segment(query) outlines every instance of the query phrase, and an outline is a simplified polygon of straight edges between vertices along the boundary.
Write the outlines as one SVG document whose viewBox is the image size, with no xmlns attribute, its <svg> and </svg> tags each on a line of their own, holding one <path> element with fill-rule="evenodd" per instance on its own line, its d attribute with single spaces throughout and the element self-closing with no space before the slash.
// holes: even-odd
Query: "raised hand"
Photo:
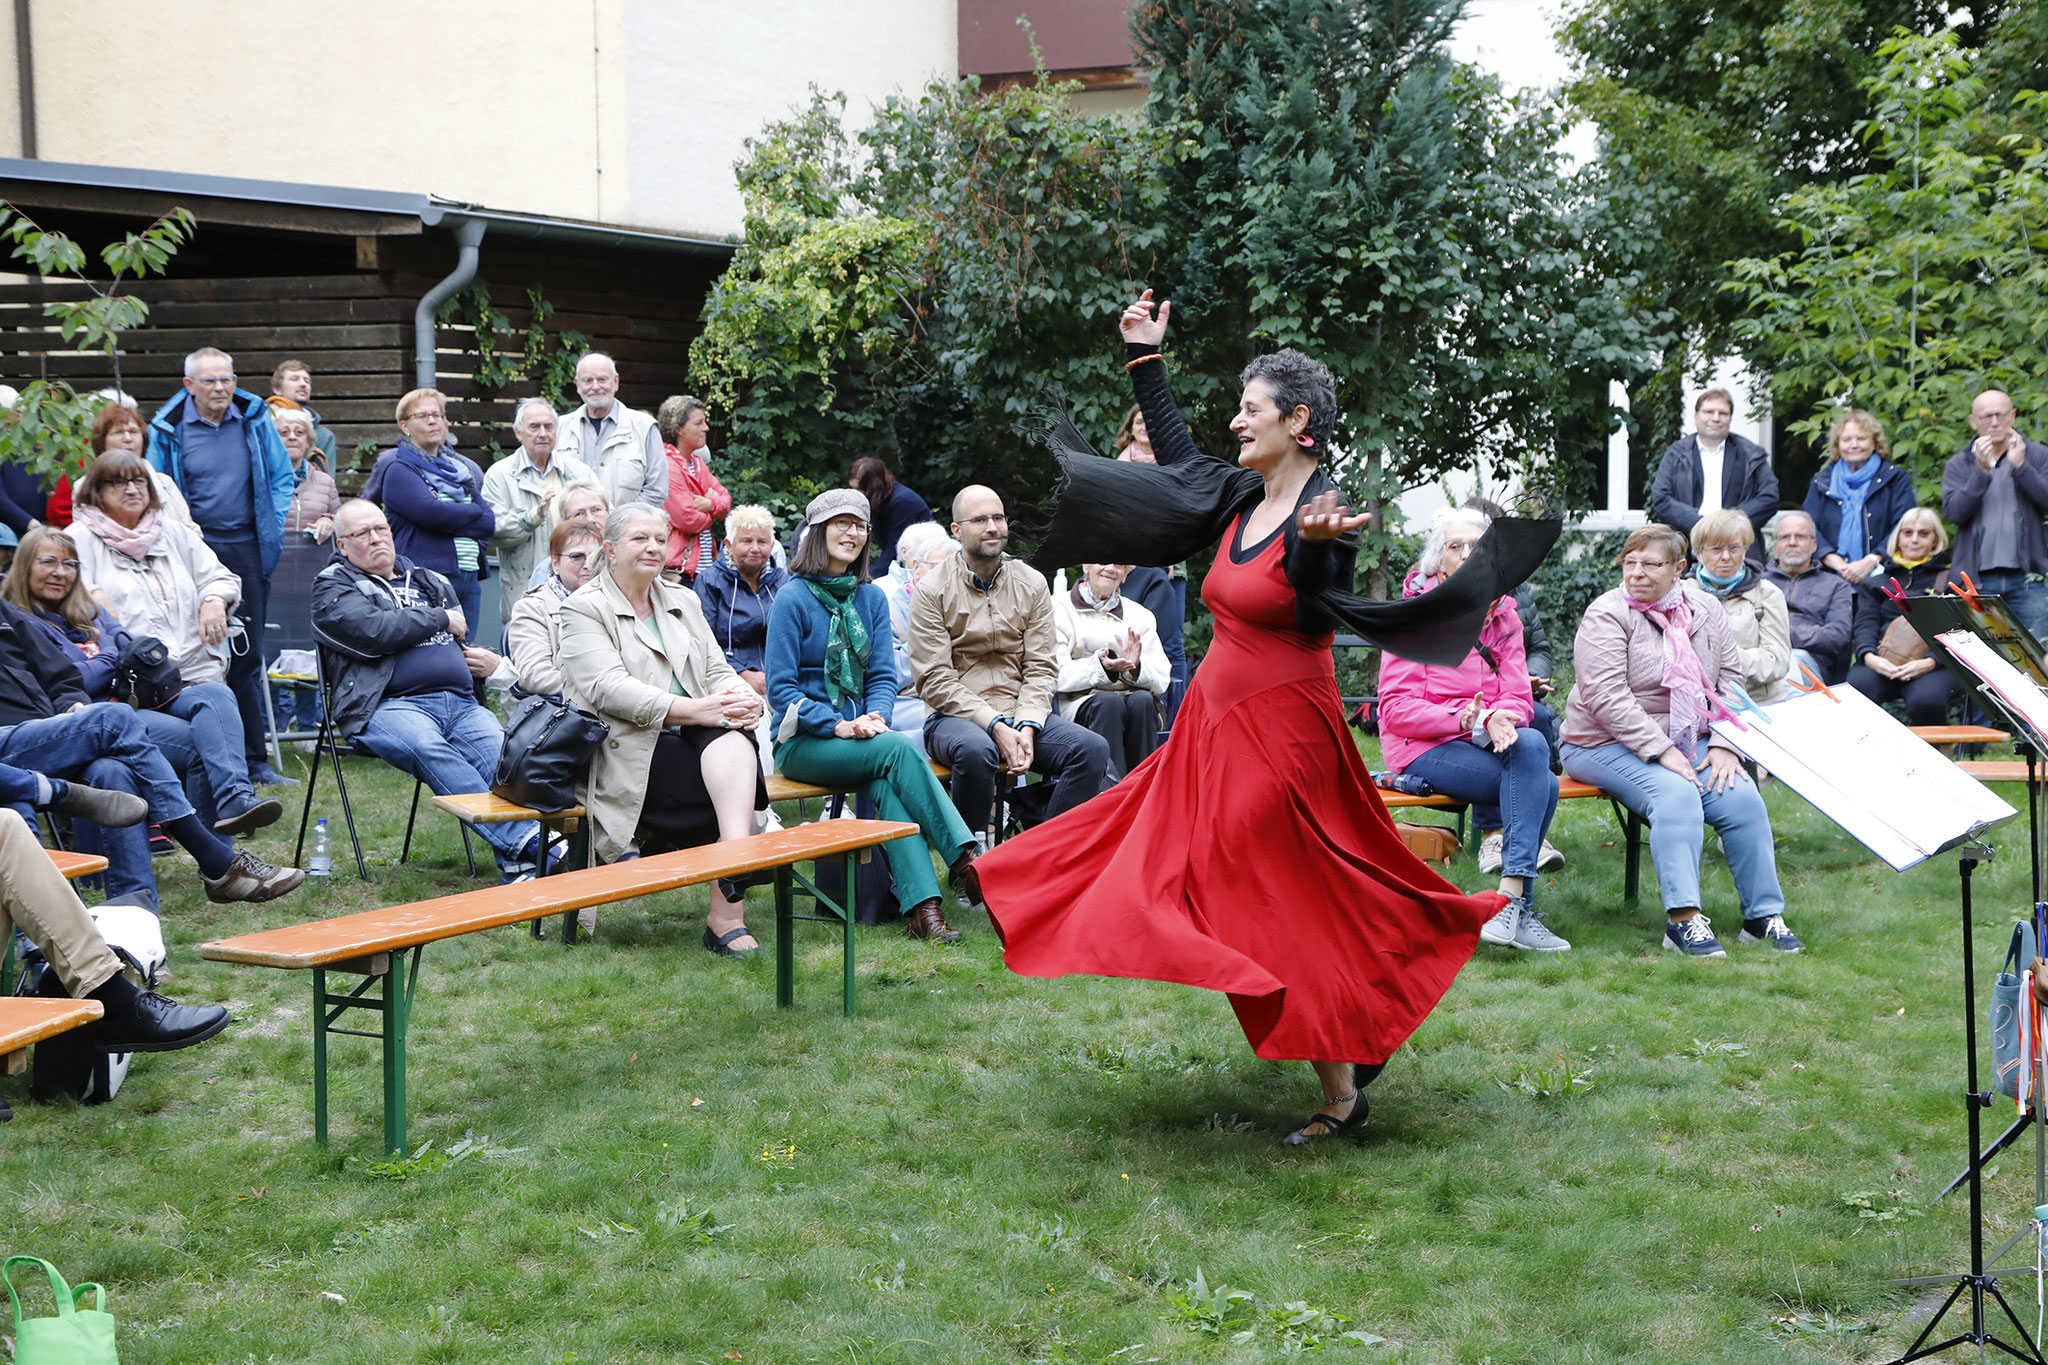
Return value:
<svg viewBox="0 0 2048 1365">
<path fill-rule="evenodd" d="M 1122 312 L 1119 325 L 1122 337 L 1127 343 L 1161 345 L 1170 319 L 1171 301 L 1163 301 L 1157 305 L 1157 313 L 1154 317 L 1153 291 L 1149 288 Z"/>
<path fill-rule="evenodd" d="M 1321 494 L 1299 508 L 1297 519 L 1298 532 L 1302 539 L 1312 541 L 1328 541 L 1369 524 L 1370 515 L 1353 515 L 1338 493 L 1331 491 Z"/>
</svg>

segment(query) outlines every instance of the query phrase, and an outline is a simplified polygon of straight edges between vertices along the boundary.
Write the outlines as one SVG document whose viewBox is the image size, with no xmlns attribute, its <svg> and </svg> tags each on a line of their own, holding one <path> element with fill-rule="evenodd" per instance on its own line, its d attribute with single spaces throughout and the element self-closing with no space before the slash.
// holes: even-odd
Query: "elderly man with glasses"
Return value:
<svg viewBox="0 0 2048 1365">
<path fill-rule="evenodd" d="M 285 781 L 267 762 L 262 688 L 264 623 L 268 604 L 268 582 L 277 566 L 283 544 L 283 530 L 297 484 L 296 473 L 264 399 L 237 386 L 232 357 L 217 348 L 203 347 L 185 357 L 183 389 L 159 409 L 149 424 L 148 458 L 153 467 L 167 474 L 185 498 L 209 548 L 241 580 L 242 592 L 236 615 L 246 633 L 246 646 L 232 655 L 226 676 L 242 717 L 250 778 L 262 784 Z"/>
<path fill-rule="evenodd" d="M 2048 572 L 2048 539 L 2044 539 L 2043 517 L 2048 514 L 2048 445 L 2028 440 L 2015 426 L 2015 406 L 2009 394 L 1993 388 L 1976 396 L 1968 420 L 1976 437 L 1946 464 L 1942 481 L 1942 513 L 1956 528 L 1951 564 L 1956 570 L 1968 573 L 1976 588 L 2003 596 L 2021 622 L 2039 639 L 2048 637 L 2048 592 L 2038 575 Z"/>
<path fill-rule="evenodd" d="M 1789 681 L 1804 681 L 1803 667 L 1828 684 L 1843 681 L 1846 677 L 1854 611 L 1854 591 L 1846 580 L 1822 566 L 1817 556 L 1818 536 L 1812 518 L 1802 511 L 1780 513 L 1773 539 L 1772 558 L 1764 577 L 1784 595 L 1789 617 L 1791 652 Z"/>
<path fill-rule="evenodd" d="M 470 627 L 448 579 L 399 557 L 384 511 L 365 499 L 350 499 L 337 511 L 337 541 L 343 557 L 317 575 L 312 592 L 313 623 L 330 692 L 331 722 L 341 735 L 443 795 L 487 792 L 504 742 L 496 715 L 476 701 L 472 680 L 488 677 L 502 662 L 494 652 L 465 645 Z M 505 882 L 528 880 L 539 870 L 543 836 L 534 821 L 478 826 L 478 833 L 491 844 Z"/>
</svg>

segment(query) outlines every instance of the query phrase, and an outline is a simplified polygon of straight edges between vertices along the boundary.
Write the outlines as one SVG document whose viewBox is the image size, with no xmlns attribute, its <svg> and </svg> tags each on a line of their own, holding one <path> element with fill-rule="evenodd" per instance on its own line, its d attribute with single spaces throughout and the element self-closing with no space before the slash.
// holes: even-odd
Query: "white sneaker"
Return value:
<svg viewBox="0 0 2048 1365">
<path fill-rule="evenodd" d="M 1503 946 L 1516 946 L 1516 937 L 1523 913 L 1524 903 L 1520 898 L 1510 898 L 1500 911 L 1483 925 L 1480 931 L 1480 941 Z"/>
<path fill-rule="evenodd" d="M 1522 913 L 1514 938 L 1514 946 L 1520 949 L 1541 952 L 1559 952 L 1570 951 L 1570 943 L 1548 929 L 1537 912 L 1526 908 Z"/>
<path fill-rule="evenodd" d="M 1484 874 L 1498 874 L 1503 864 L 1504 831 L 1496 830 L 1485 833 L 1481 840 L 1478 853 L 1478 870 Z"/>
<path fill-rule="evenodd" d="M 1546 839 L 1542 841 L 1536 866 L 1539 872 L 1553 871 L 1564 866 L 1565 856 Z"/>
</svg>

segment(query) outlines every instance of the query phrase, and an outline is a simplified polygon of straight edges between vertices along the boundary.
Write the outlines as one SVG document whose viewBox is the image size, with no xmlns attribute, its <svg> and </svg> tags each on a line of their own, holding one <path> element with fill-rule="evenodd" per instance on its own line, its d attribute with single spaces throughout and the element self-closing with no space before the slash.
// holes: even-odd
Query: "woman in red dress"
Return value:
<svg viewBox="0 0 2048 1365">
<path fill-rule="evenodd" d="M 1530 571 L 1555 539 L 1557 522 L 1500 520 L 1459 572 L 1432 593 L 1389 604 L 1349 594 L 1360 525 L 1317 462 L 1335 426 L 1335 385 L 1325 367 L 1291 350 L 1266 356 L 1246 368 L 1237 417 L 1238 469 L 1199 454 L 1168 390 L 1160 350 L 1172 305 L 1153 306 L 1149 289 L 1121 317 L 1131 371 L 1158 465 L 1099 459 L 1068 425 L 1047 434 L 1066 474 L 1040 562 L 1173 563 L 1226 536 L 1202 588 L 1216 632 L 1165 746 L 1092 803 L 1009 840 L 976 861 L 974 871 L 1014 972 L 1049 977 L 1076 973 L 1172 981 L 1226 992 L 1258 1056 L 1312 1061 L 1326 1102 L 1286 1142 L 1289 1146 L 1356 1131 L 1368 1116 L 1361 1090 L 1440 999 L 1503 901 L 1497 892 L 1466 896 L 1411 855 L 1391 824 L 1342 719 L 1331 651 L 1334 627 L 1344 625 L 1405 656 L 1452 663 L 1468 654 L 1491 602 Z"/>
</svg>

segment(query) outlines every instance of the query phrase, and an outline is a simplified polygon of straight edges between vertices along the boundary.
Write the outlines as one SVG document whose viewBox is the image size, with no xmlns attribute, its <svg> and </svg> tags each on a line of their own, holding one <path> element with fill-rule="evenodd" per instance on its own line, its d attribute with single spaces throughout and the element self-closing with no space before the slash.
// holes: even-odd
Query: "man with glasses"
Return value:
<svg viewBox="0 0 2048 1365">
<path fill-rule="evenodd" d="M 1976 396 L 1968 421 L 1977 436 L 1946 464 L 1942 482 L 1942 514 L 1957 527 L 1951 561 L 1956 570 L 1968 573 L 1975 587 L 2001 596 L 2038 640 L 2048 637 L 2048 591 L 2038 576 L 2048 571 L 2048 541 L 2044 541 L 2043 516 L 2048 513 L 2048 445 L 2028 440 L 2015 427 L 2015 408 L 2007 393 L 1993 389 Z"/>
<path fill-rule="evenodd" d="M 1847 581 L 1821 566 L 1815 555 L 1818 543 L 1815 525 L 1807 513 L 1790 511 L 1780 514 L 1773 540 L 1773 559 L 1764 576 L 1783 593 L 1789 616 L 1791 651 L 1790 680 L 1803 682 L 1802 665 L 1824 682 L 1835 683 L 1845 679 L 1853 623 L 1854 593 Z"/>
<path fill-rule="evenodd" d="M 612 507 L 636 500 L 664 508 L 669 488 L 668 463 L 656 420 L 650 413 L 629 408 L 617 401 L 619 375 L 612 358 L 601 352 L 589 352 L 580 359 L 575 369 L 575 384 L 583 404 L 559 416 L 554 456 L 581 464 L 593 471 Z"/>
<path fill-rule="evenodd" d="M 999 494 L 984 486 L 970 486 L 955 496 L 951 532 L 963 548 L 927 574 L 912 599 L 907 630 L 909 662 L 926 709 L 926 753 L 952 769 L 951 794 L 964 821 L 980 838 L 989 825 L 998 775 L 1006 781 L 1030 770 L 1045 775 L 1050 792 L 1045 818 L 1057 816 L 1102 792 L 1109 759 L 1108 743 L 1098 734 L 1052 714 L 1059 674 L 1054 617 L 1048 581 L 1034 567 L 1005 555 L 1009 524 Z"/>
<path fill-rule="evenodd" d="M 1707 514 L 1726 508 L 1743 511 L 1755 526 L 1763 526 L 1778 510 L 1779 486 L 1767 452 L 1758 444 L 1730 432 L 1735 404 L 1729 390 L 1716 387 L 1704 391 L 1695 402 L 1695 433 L 1672 444 L 1662 455 L 1653 479 L 1649 511 L 1653 521 L 1669 525 L 1690 537 L 1695 524 Z M 1761 567 L 1763 561 L 1762 544 L 1752 541 L 1747 556 Z"/>
<path fill-rule="evenodd" d="M 296 486 L 296 473 L 264 399 L 237 386 L 232 357 L 213 347 L 204 347 L 185 357 L 183 389 L 159 409 L 149 424 L 148 461 L 178 485 L 209 548 L 242 582 L 241 600 L 235 612 L 247 636 L 231 653 L 226 676 L 242 717 L 249 774 L 259 784 L 284 782 L 267 761 L 263 699 L 263 643 L 269 580 L 276 568 L 284 541 L 283 530 Z"/>
<path fill-rule="evenodd" d="M 336 536 L 343 558 L 322 570 L 313 583 L 312 614 L 330 694 L 332 724 L 340 734 L 400 770 L 420 778 L 438 795 L 487 792 L 502 749 L 503 733 L 495 714 L 478 703 L 471 686 L 501 663 L 494 653 L 465 645 L 470 626 L 446 577 L 399 557 L 384 511 L 365 499 L 349 499 L 336 512 Z M 504 882 L 529 880 L 538 872 L 542 835 L 535 821 L 476 827 L 493 848 Z"/>
</svg>

